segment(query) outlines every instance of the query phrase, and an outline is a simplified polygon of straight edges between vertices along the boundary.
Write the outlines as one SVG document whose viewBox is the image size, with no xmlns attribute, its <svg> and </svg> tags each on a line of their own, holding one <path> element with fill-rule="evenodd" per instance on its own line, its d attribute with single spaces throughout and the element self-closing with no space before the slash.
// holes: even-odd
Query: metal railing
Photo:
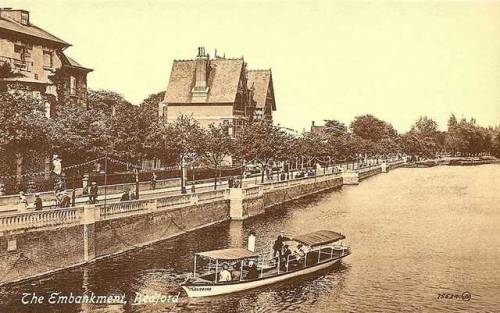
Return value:
<svg viewBox="0 0 500 313">
<path fill-rule="evenodd" d="M 32 68 L 33 62 L 18 59 L 9 57 L 1 56 L 0 57 L 0 64 L 4 64 L 6 63 L 10 65 L 12 70 L 14 71 L 27 72 L 31 72 Z"/>
</svg>

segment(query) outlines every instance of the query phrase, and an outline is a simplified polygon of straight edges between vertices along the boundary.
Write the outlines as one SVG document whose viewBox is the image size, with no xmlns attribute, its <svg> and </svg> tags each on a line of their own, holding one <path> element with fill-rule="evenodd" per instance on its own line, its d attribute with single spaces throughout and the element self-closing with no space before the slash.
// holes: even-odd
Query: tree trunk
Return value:
<svg viewBox="0 0 500 313">
<path fill-rule="evenodd" d="M 50 154 L 45 157 L 45 161 L 44 176 L 45 180 L 48 180 L 50 177 L 50 169 L 51 161 Z"/>
<path fill-rule="evenodd" d="M 264 177 L 267 167 L 268 166 L 262 165 L 261 178 L 261 183 L 264 183 Z"/>
<path fill-rule="evenodd" d="M 217 190 L 217 184 L 218 168 L 216 164 L 215 168 L 214 183 L 214 190 Z"/>
<path fill-rule="evenodd" d="M 20 153 L 16 153 L 16 183 L 18 190 L 21 186 L 22 180 L 22 173 L 23 155 Z"/>
</svg>

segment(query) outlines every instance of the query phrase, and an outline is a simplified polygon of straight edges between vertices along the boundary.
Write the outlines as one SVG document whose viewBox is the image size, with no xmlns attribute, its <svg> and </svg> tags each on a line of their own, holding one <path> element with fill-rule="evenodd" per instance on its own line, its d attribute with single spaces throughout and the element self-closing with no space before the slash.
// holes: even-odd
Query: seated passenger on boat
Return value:
<svg viewBox="0 0 500 313">
<path fill-rule="evenodd" d="M 251 261 L 249 263 L 248 273 L 247 271 L 246 279 L 250 280 L 253 279 L 257 279 L 259 275 L 259 273 L 256 265 L 255 262 Z"/>
<path fill-rule="evenodd" d="M 291 249 L 293 255 L 297 261 L 297 263 L 300 263 L 303 259 L 308 251 L 307 250 L 305 246 L 300 243 L 297 246 Z"/>
<path fill-rule="evenodd" d="M 237 262 L 230 268 L 231 272 L 232 280 L 236 281 L 240 280 L 241 277 L 240 262 Z"/>
<path fill-rule="evenodd" d="M 286 265 L 290 255 L 292 255 L 292 254 L 291 250 L 290 250 L 288 245 L 284 245 L 283 250 L 283 256 L 281 260 L 282 267 L 286 267 Z"/>
<path fill-rule="evenodd" d="M 229 268 L 227 264 L 225 262 L 223 265 L 223 269 L 220 271 L 219 276 L 219 282 L 224 282 L 233 280 L 231 274 L 228 269 Z"/>
</svg>

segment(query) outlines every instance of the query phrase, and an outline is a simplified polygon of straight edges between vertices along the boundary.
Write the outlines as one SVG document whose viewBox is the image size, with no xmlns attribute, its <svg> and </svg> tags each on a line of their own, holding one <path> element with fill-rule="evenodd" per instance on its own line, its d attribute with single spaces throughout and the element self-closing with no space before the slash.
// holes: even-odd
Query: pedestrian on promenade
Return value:
<svg viewBox="0 0 500 313">
<path fill-rule="evenodd" d="M 193 181 L 191 185 L 191 192 L 194 193 L 196 192 L 195 182 Z"/>
<path fill-rule="evenodd" d="M 128 201 L 130 200 L 129 189 L 126 189 L 123 193 L 121 197 L 120 201 Z"/>
<path fill-rule="evenodd" d="M 20 191 L 19 194 L 19 199 L 18 210 L 21 212 L 25 212 L 27 208 L 28 204 L 26 196 L 25 196 L 23 191 Z"/>
<path fill-rule="evenodd" d="M 130 199 L 128 200 L 137 200 L 137 196 L 135 192 L 133 191 L 131 192 L 130 193 Z"/>
<path fill-rule="evenodd" d="M 94 183 L 93 181 L 89 190 L 89 198 L 90 204 L 94 204 L 97 203 L 98 189 L 97 183 L 94 180 Z"/>
<path fill-rule="evenodd" d="M 43 202 L 40 196 L 40 193 L 35 193 L 35 200 L 34 202 L 35 210 L 38 211 L 43 209 Z"/>
<path fill-rule="evenodd" d="M 61 198 L 60 207 L 62 208 L 66 208 L 70 207 L 71 203 L 71 199 L 67 193 L 66 191 L 62 191 L 61 194 Z"/>
<path fill-rule="evenodd" d="M 56 190 L 54 191 L 55 203 L 55 208 L 59 208 L 61 207 L 62 197 L 61 192 L 59 192 Z"/>
<path fill-rule="evenodd" d="M 157 177 L 156 173 L 154 172 L 153 171 L 151 178 L 151 186 L 152 190 L 155 190 L 156 189 Z"/>
</svg>

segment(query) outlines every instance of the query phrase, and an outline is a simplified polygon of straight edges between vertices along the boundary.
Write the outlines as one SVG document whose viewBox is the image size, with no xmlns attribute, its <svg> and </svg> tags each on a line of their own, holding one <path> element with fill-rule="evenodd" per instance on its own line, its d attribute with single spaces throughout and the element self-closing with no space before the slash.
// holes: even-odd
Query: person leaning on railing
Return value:
<svg viewBox="0 0 500 313">
<path fill-rule="evenodd" d="M 35 193 L 35 199 L 34 201 L 35 211 L 38 211 L 43 209 L 43 202 L 40 196 L 40 193 L 36 192 L 38 193 Z"/>
<path fill-rule="evenodd" d="M 96 181 L 92 182 L 91 186 L 89 189 L 89 198 L 90 204 L 94 204 L 97 203 L 98 187 Z"/>
</svg>

